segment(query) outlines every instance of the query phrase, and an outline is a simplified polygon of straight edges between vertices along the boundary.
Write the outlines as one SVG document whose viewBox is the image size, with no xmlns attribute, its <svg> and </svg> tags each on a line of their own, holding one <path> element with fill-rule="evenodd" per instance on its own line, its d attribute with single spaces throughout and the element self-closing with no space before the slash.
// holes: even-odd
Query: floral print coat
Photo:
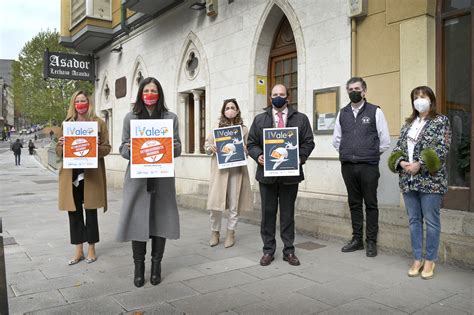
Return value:
<svg viewBox="0 0 474 315">
<path fill-rule="evenodd" d="M 409 161 L 407 140 L 409 131 L 411 124 L 406 123 L 401 129 L 398 141 L 392 153 L 400 152 L 401 156 L 395 162 L 395 169 L 399 175 L 399 185 L 402 192 L 415 191 L 426 193 L 434 193 L 445 194 L 447 191 L 447 179 L 446 160 L 449 152 L 449 148 L 451 141 L 451 130 L 449 121 L 446 116 L 438 114 L 437 116 L 427 121 L 421 132 L 420 139 L 415 145 L 413 155 L 413 161 L 422 163 L 419 172 L 413 176 L 403 170 L 403 168 L 399 165 L 401 161 Z M 433 173 L 429 172 L 427 167 L 421 156 L 422 151 L 426 149 L 433 149 L 439 159 L 441 166 L 438 170 Z"/>
</svg>

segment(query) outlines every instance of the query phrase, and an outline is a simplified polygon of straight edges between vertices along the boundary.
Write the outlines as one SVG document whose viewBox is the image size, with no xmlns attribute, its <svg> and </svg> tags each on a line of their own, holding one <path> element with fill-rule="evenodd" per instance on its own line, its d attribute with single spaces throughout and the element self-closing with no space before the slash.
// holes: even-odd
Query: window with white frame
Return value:
<svg viewBox="0 0 474 315">
<path fill-rule="evenodd" d="M 76 25 L 86 17 L 106 20 L 111 21 L 111 0 L 71 0 L 71 28 Z"/>
<path fill-rule="evenodd" d="M 204 145 L 206 137 L 206 111 L 205 100 L 206 96 L 204 90 L 194 90 L 193 93 L 182 93 L 187 95 L 187 102 L 185 102 L 185 120 L 186 124 L 185 151 L 186 153 L 201 154 L 205 154 Z"/>
<path fill-rule="evenodd" d="M 75 25 L 86 16 L 86 0 L 71 0 L 71 27 Z"/>
<path fill-rule="evenodd" d="M 111 109 L 106 109 L 101 111 L 100 114 L 102 119 L 103 119 L 106 124 L 109 135 L 109 142 L 112 148 L 113 148 L 113 128 L 112 109 L 110 108 Z"/>
</svg>

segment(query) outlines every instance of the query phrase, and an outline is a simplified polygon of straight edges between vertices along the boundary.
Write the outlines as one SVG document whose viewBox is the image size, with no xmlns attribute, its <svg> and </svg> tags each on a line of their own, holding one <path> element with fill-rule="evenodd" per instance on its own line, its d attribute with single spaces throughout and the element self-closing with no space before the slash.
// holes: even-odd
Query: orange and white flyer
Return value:
<svg viewBox="0 0 474 315">
<path fill-rule="evenodd" d="M 63 150 L 63 168 L 73 169 L 76 168 L 98 168 L 98 122 L 63 122 L 63 135 L 64 139 Z"/>
<path fill-rule="evenodd" d="M 130 172 L 131 178 L 146 178 L 169 177 L 175 177 L 174 172 L 173 119 L 144 119 L 142 120 L 130 120 L 130 127 L 131 145 Z"/>
</svg>

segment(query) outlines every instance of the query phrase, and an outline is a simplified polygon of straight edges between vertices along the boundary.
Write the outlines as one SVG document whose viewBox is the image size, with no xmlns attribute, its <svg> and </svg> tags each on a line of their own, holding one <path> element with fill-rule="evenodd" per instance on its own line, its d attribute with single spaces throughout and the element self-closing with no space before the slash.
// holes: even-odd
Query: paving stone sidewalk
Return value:
<svg viewBox="0 0 474 315">
<path fill-rule="evenodd" d="M 0 215 L 3 219 L 7 279 L 10 314 L 132 314 L 138 311 L 147 314 L 410 314 L 473 314 L 474 271 L 439 265 L 436 270 L 436 277 L 429 281 L 405 276 L 410 263 L 410 258 L 381 253 L 375 258 L 367 258 L 364 251 L 346 254 L 341 253 L 340 244 L 297 234 L 296 243 L 308 249 L 297 248 L 297 254 L 302 262 L 302 266 L 292 267 L 282 260 L 280 240 L 275 261 L 269 267 L 260 267 L 259 262 L 262 246 L 258 226 L 239 222 L 236 234 L 237 243 L 234 247 L 226 249 L 221 244 L 215 248 L 208 247 L 209 219 L 205 213 L 188 209 L 180 209 L 181 239 L 167 242 L 162 268 L 163 283 L 155 287 L 149 284 L 149 259 L 146 266 L 146 285 L 142 288 L 133 287 L 133 266 L 130 243 L 115 243 L 114 234 L 118 222 L 121 200 L 121 190 L 109 189 L 109 211 L 99 216 L 101 242 L 97 246 L 98 260 L 91 264 L 83 262 L 73 266 L 66 265 L 73 253 L 73 246 L 69 244 L 69 231 L 67 214 L 57 210 L 57 176 L 44 168 L 33 157 L 23 154 L 23 165 L 15 167 L 12 153 L 0 146 Z M 318 249 L 309 249 L 313 243 L 324 245 Z"/>
</svg>

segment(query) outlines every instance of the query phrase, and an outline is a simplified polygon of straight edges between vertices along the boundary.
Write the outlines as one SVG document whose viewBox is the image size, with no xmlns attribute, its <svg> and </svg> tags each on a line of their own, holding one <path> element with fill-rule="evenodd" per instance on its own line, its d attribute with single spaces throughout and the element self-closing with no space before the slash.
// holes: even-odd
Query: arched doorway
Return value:
<svg viewBox="0 0 474 315">
<path fill-rule="evenodd" d="M 274 37 L 271 51 L 270 52 L 269 64 L 268 71 L 269 69 L 268 78 L 269 78 L 268 93 L 271 94 L 271 88 L 276 84 L 283 84 L 289 89 L 290 100 L 289 104 L 295 109 L 297 109 L 298 93 L 297 70 L 298 66 L 296 45 L 294 35 L 290 24 L 286 16 L 283 16 L 280 22 Z"/>
</svg>

